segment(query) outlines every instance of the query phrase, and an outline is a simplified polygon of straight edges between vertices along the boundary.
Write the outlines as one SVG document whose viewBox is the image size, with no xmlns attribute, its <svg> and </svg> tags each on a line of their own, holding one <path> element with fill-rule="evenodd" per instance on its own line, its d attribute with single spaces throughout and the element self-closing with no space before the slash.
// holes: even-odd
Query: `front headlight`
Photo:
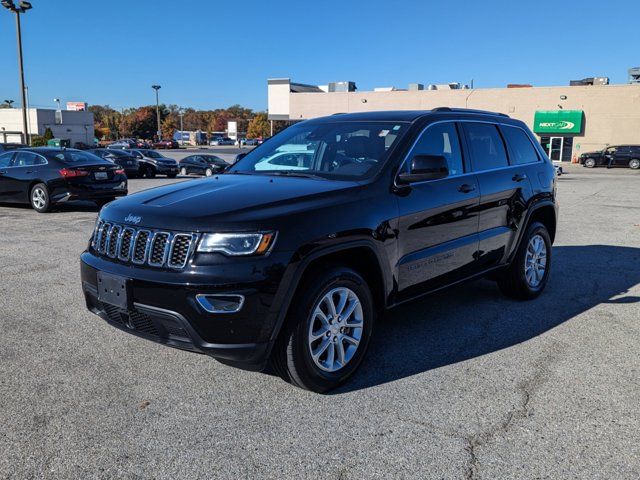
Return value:
<svg viewBox="0 0 640 480">
<path fill-rule="evenodd" d="M 268 252 L 274 243 L 276 235 L 274 231 L 266 233 L 218 233 L 204 234 L 198 246 L 198 252 L 217 252 L 232 256 L 254 255 L 262 255 Z"/>
</svg>

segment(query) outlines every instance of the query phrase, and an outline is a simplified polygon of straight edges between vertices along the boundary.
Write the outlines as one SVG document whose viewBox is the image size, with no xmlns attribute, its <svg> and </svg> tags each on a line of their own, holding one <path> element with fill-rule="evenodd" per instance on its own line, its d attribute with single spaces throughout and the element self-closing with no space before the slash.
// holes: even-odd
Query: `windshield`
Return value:
<svg viewBox="0 0 640 480">
<path fill-rule="evenodd" d="M 338 180 L 357 180 L 371 177 L 379 171 L 387 158 L 389 149 L 394 145 L 407 128 L 407 124 L 398 122 L 336 122 L 318 124 L 304 123 L 290 127 L 249 153 L 230 169 L 230 173 L 241 173 L 304 176 L 315 176 Z"/>
<path fill-rule="evenodd" d="M 64 150 L 59 152 L 54 155 L 55 158 L 65 163 L 85 162 L 90 161 L 94 161 L 98 160 L 104 162 L 101 158 L 95 155 L 90 153 L 77 150 Z"/>
</svg>

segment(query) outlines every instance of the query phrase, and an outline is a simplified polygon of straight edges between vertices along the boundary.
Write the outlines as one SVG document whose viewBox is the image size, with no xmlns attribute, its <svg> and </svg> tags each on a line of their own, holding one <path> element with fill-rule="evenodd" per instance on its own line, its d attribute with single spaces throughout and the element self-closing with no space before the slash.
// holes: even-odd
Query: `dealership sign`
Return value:
<svg viewBox="0 0 640 480">
<path fill-rule="evenodd" d="M 583 115 L 583 110 L 556 110 L 552 111 L 536 111 L 534 119 L 534 133 L 555 133 L 562 134 L 579 133 L 582 131 Z"/>
</svg>

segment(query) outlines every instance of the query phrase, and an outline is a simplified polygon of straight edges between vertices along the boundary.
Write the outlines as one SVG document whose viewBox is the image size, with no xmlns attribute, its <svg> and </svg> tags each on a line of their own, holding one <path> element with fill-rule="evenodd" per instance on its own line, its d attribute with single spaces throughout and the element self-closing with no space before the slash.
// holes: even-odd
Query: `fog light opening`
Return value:
<svg viewBox="0 0 640 480">
<path fill-rule="evenodd" d="M 227 294 L 199 294 L 195 296 L 198 303 L 205 311 L 212 313 L 237 313 L 242 309 L 245 299 L 243 295 Z"/>
</svg>

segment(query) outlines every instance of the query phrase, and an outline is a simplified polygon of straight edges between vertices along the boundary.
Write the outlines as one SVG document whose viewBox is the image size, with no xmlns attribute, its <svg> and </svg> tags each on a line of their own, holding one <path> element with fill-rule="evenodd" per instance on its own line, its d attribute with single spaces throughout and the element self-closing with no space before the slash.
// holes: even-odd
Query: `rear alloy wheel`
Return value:
<svg viewBox="0 0 640 480">
<path fill-rule="evenodd" d="M 596 163 L 594 159 L 592 158 L 587 158 L 584 162 L 584 166 L 588 168 L 592 168 L 595 167 Z"/>
<path fill-rule="evenodd" d="M 371 335 L 375 316 L 375 310 L 372 295 L 366 281 L 356 272 L 346 267 L 334 267 L 314 276 L 298 290 L 299 298 L 295 299 L 282 332 L 274 348 L 272 364 L 281 376 L 301 388 L 317 392 L 326 392 L 342 384 L 355 372 L 365 355 Z"/>
<path fill-rule="evenodd" d="M 631 159 L 629 163 L 629 168 L 634 169 L 640 169 L 640 159 Z"/>
<path fill-rule="evenodd" d="M 211 168 L 207 168 L 205 171 L 205 176 L 207 176 L 208 177 L 213 175 L 213 170 Z"/>
<path fill-rule="evenodd" d="M 186 176 L 188 175 L 187 170 L 185 167 L 181 167 L 180 171 L 180 175 L 182 176 Z"/>
<path fill-rule="evenodd" d="M 149 179 L 151 179 L 155 178 L 156 174 L 156 172 L 154 168 L 149 166 L 146 166 L 144 172 L 144 176 Z"/>
<path fill-rule="evenodd" d="M 45 184 L 39 183 L 34 186 L 31 191 L 30 196 L 30 202 L 33 209 L 40 213 L 45 213 L 49 211 L 51 207 L 48 189 Z"/>
<path fill-rule="evenodd" d="M 547 283 L 549 276 L 551 264 L 551 241 L 547 229 L 542 223 L 534 222 L 528 227 L 511 264 L 505 272 L 498 278 L 498 286 L 505 295 L 520 300 L 526 300 L 535 298 L 541 294 Z"/>
</svg>

